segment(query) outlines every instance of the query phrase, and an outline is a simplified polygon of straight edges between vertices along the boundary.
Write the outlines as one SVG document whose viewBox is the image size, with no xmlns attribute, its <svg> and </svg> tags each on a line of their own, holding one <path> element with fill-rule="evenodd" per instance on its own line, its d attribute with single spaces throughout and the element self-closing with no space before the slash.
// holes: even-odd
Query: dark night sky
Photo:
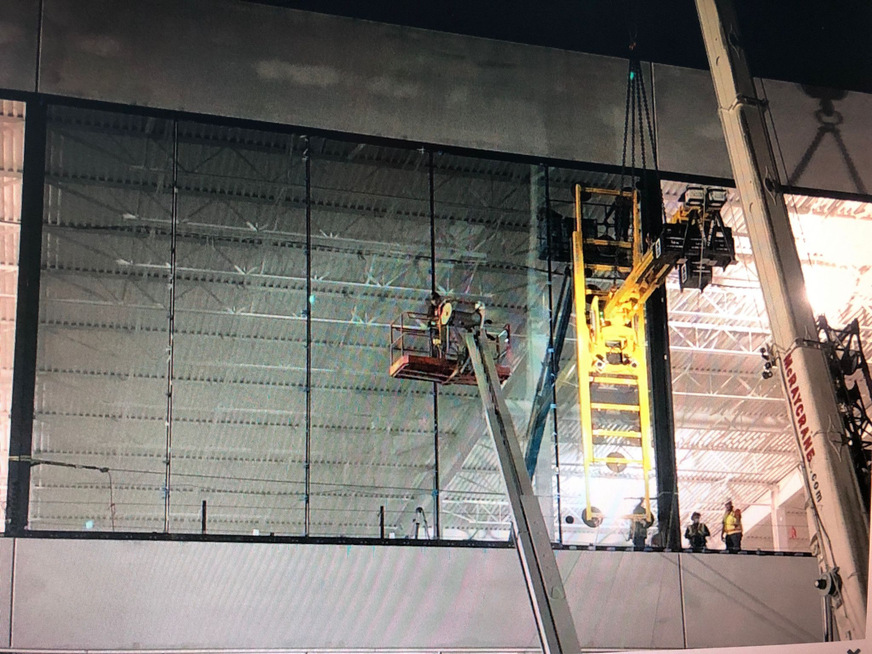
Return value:
<svg viewBox="0 0 872 654">
<path fill-rule="evenodd" d="M 514 0 L 443 0 L 435 3 L 418 0 L 258 0 L 275 5 L 442 31 L 614 56 L 627 56 L 631 24 L 637 23 L 637 40 L 641 58 L 657 62 L 699 68 L 708 68 L 693 0 L 544 0 L 537 2 Z M 866 0 L 736 0 L 736 5 L 753 75 L 813 85 L 872 92 L 872 45 L 869 37 L 872 26 L 872 4 Z"/>
</svg>

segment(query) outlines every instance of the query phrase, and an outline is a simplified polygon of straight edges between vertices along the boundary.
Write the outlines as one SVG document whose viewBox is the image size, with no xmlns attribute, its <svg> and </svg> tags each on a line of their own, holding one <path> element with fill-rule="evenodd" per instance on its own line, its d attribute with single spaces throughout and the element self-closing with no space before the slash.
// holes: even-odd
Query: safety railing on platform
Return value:
<svg viewBox="0 0 872 654">
<path fill-rule="evenodd" d="M 476 381 L 463 340 L 463 330 L 447 324 L 440 324 L 429 314 L 418 312 L 403 312 L 398 319 L 390 323 L 389 372 L 395 378 L 412 379 L 447 384 L 475 385 Z M 494 335 L 488 334 L 488 343 L 493 346 L 498 375 L 503 382 L 510 376 L 511 372 L 508 362 L 510 329 L 506 326 L 500 334 Z M 503 348 L 502 339 L 507 343 Z"/>
</svg>

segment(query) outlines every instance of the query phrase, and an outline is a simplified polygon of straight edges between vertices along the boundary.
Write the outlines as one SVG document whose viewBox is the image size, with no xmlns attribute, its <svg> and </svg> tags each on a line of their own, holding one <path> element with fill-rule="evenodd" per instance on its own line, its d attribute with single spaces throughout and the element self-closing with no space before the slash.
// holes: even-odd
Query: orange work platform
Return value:
<svg viewBox="0 0 872 654">
<path fill-rule="evenodd" d="M 476 385 L 476 380 L 474 373 L 470 370 L 459 371 L 457 362 L 441 358 L 408 354 L 404 354 L 392 362 L 389 371 L 391 377 L 427 381 L 446 384 Z M 501 382 L 507 380 L 511 373 L 509 367 L 504 365 L 496 365 L 498 376 Z"/>
<path fill-rule="evenodd" d="M 450 324 L 439 324 L 431 313 L 403 312 L 399 319 L 391 323 L 390 363 L 389 374 L 395 378 L 420 380 L 444 384 L 476 385 L 476 379 L 463 345 L 463 333 Z M 497 375 L 502 383 L 511 375 L 510 367 L 501 363 L 508 352 L 500 347 L 499 339 L 493 337 Z"/>
</svg>

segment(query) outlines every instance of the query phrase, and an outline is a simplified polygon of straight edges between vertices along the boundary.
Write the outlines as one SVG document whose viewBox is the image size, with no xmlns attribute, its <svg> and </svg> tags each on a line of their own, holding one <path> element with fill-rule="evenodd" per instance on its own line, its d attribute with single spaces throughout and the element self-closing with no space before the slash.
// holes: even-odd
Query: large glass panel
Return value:
<svg viewBox="0 0 872 654">
<path fill-rule="evenodd" d="M 217 533 L 411 537 L 467 539 L 506 539 L 511 516 L 476 386 L 452 382 L 433 387 L 441 345 L 433 343 L 427 313 L 431 306 L 431 244 L 435 252 L 435 291 L 461 309 L 483 304 L 493 345 L 508 376 L 503 389 L 524 452 L 537 388 L 570 259 L 569 230 L 553 226 L 573 222 L 574 184 L 616 189 L 618 176 L 329 139 L 54 106 L 49 112 L 38 364 L 30 525 L 36 529 L 200 532 Z M 788 501 L 772 521 L 771 485 L 789 475 L 795 460 L 779 387 L 760 377 L 759 349 L 769 336 L 740 210 L 733 199 L 724 210 L 725 222 L 735 228 L 738 260 L 701 294 L 667 281 L 682 519 L 696 508 L 715 526 L 725 495 L 750 512 L 747 545 L 801 549 L 788 535 L 792 526 L 805 543 L 801 511 Z M 573 318 L 563 341 L 554 403 L 542 433 L 534 484 L 552 538 L 571 544 L 628 545 L 632 512 L 644 491 L 639 465 L 594 464 L 585 480 Z M 614 261 L 616 226 L 607 198 L 586 205 L 588 281 L 604 291 L 621 282 L 630 266 Z M 850 252 L 853 285 L 833 282 L 830 264 L 809 268 L 810 292 L 835 285 L 845 293 L 818 293 L 830 301 L 835 323 L 866 317 L 865 258 Z M 813 263 L 833 260 L 820 232 L 842 214 L 855 222 L 864 209 L 799 198 L 797 232 L 810 246 L 803 256 Z M 11 231 L 6 241 L 4 335 L 14 335 L 15 244 Z M 605 426 L 593 445 L 596 456 L 632 454 L 619 429 Z M 604 520 L 597 526 L 584 523 L 588 490 Z M 410 354 L 432 359 L 417 371 L 404 359 L 404 375 L 391 365 Z M 664 184 L 667 212 L 673 211 L 684 185 Z M 4 218 L 17 210 L 15 190 L 4 196 Z M 306 146 L 311 154 L 311 194 L 306 202 Z M 307 260 L 307 206 L 310 211 L 311 258 Z M 435 240 L 431 243 L 430 166 Z M 657 486 L 652 469 L 648 478 L 653 501 Z"/>
<path fill-rule="evenodd" d="M 381 147 L 316 138 L 311 141 L 312 169 L 312 339 L 311 534 L 380 536 L 382 513 L 386 536 L 426 538 L 435 526 L 433 494 L 434 478 L 433 393 L 432 383 L 388 376 L 391 323 L 407 311 L 421 312 L 427 309 L 430 292 L 430 233 L 427 157 L 419 151 Z"/>
<path fill-rule="evenodd" d="M 797 467 L 797 453 L 779 378 L 763 379 L 760 349 L 772 338 L 744 220 L 738 199 L 733 192 L 727 205 L 720 211 L 726 224 L 733 229 L 737 261 L 724 270 L 715 269 L 712 283 L 702 292 L 680 289 L 676 278 L 667 281 L 676 450 L 682 526 L 689 524 L 691 512 L 699 512 L 713 534 L 706 546 L 722 550 L 720 535 L 725 500 L 729 498 L 742 510 L 746 533 L 743 547 L 771 549 L 771 527 L 767 529 L 769 544 L 760 539 L 760 519 L 769 514 L 772 504 L 770 492 Z M 668 215 L 676 211 L 684 185 L 664 184 L 664 198 Z M 803 497 L 794 508 L 805 525 Z M 800 526 L 800 533 L 807 549 L 808 527 Z"/>
<path fill-rule="evenodd" d="M 771 342 L 770 327 L 745 220 L 737 195 L 733 191 L 721 214 L 733 230 L 737 261 L 723 271 L 716 269 L 714 281 L 703 294 L 679 291 L 677 283 L 669 285 L 670 325 L 673 387 L 676 424 L 676 446 L 683 525 L 689 523 L 691 511 L 699 511 L 714 535 L 707 546 L 721 550 L 720 531 L 725 499 L 730 498 L 743 513 L 743 548 L 753 550 L 809 551 L 811 535 L 806 512 L 806 495 L 798 465 L 799 457 L 778 371 L 766 376 L 760 350 Z M 788 195 L 787 204 L 810 303 L 816 315 L 824 315 L 833 327 L 843 328 L 856 318 L 862 342 L 870 342 L 870 260 L 868 244 L 872 230 L 872 214 L 868 203 Z M 664 184 L 667 211 L 674 211 L 684 185 Z M 849 376 L 848 386 L 856 386 L 866 407 L 870 403 L 860 370 Z"/>
<path fill-rule="evenodd" d="M 162 530 L 166 416 L 167 281 L 168 277 L 172 155 L 171 124 L 165 120 L 53 106 L 49 111 L 46 162 L 46 187 L 33 448 L 33 456 L 43 462 L 32 471 L 30 518 L 31 529 Z"/>
<path fill-rule="evenodd" d="M 5 515 L 7 491 L 8 463 L 12 382 L 16 317 L 16 306 L 18 275 L 18 250 L 20 226 L 25 103 L 0 100 L 0 511 Z"/>
<path fill-rule="evenodd" d="M 547 255 L 546 264 L 550 265 L 552 277 L 549 289 L 554 322 L 554 345 L 557 358 L 553 411 L 546 429 L 546 434 L 553 434 L 557 442 L 551 444 L 558 471 L 555 482 L 559 487 L 559 501 L 556 512 L 559 523 L 558 534 L 562 542 L 578 542 L 578 531 L 586 526 L 580 521 L 579 476 L 584 471 L 578 466 L 582 460 L 576 360 L 577 356 L 574 300 L 572 285 L 571 229 L 574 229 L 574 185 L 585 181 L 581 172 L 575 170 L 549 168 L 547 181 L 548 199 L 548 219 L 553 223 L 550 232 L 543 223 L 546 219 L 545 212 L 539 212 L 540 247 Z M 562 319 L 566 321 L 565 331 L 561 332 L 557 323 Z"/>
<path fill-rule="evenodd" d="M 459 307 L 483 304 L 492 346 L 508 376 L 503 389 L 522 448 L 527 448 L 525 433 L 547 342 L 547 267 L 537 256 L 536 224 L 539 208 L 544 206 L 544 174 L 540 167 L 445 154 L 435 157 L 437 283 L 440 294 L 453 299 Z M 483 419 L 481 401 L 476 386 L 450 385 L 440 394 L 440 428 L 445 452 L 441 463 L 445 538 L 505 540 L 509 530 L 510 516 L 503 478 L 490 435 Z M 551 451 L 547 443 L 540 453 L 543 463 L 537 469 L 537 492 L 541 493 L 549 527 L 554 527 Z"/>
<path fill-rule="evenodd" d="M 171 477 L 171 530 L 261 534 L 299 534 L 303 532 L 305 397 L 305 168 L 300 138 L 283 134 L 182 122 L 178 128 L 178 207 L 173 360 L 173 399 Z"/>
</svg>

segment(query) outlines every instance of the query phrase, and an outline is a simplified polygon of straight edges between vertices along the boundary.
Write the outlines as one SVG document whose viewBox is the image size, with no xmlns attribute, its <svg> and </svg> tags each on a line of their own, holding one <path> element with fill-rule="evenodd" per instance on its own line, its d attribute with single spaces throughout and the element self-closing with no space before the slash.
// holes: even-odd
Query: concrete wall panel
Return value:
<svg viewBox="0 0 872 654">
<path fill-rule="evenodd" d="M 626 66 L 623 60 L 468 37 L 226 0 L 144 0 L 136 3 L 113 0 L 46 0 L 40 91 L 69 96 L 254 119 L 411 140 L 579 160 L 614 163 L 621 152 Z"/>
<path fill-rule="evenodd" d="M 818 574 L 816 559 L 808 557 L 758 557 L 746 555 L 701 555 L 683 554 L 681 572 L 688 647 L 717 647 L 778 644 L 802 642 L 820 642 L 823 637 L 822 601 L 812 585 Z"/>
<path fill-rule="evenodd" d="M 678 554 L 620 552 L 559 551 L 558 562 L 563 573 L 567 595 L 570 601 L 581 646 L 593 648 L 642 649 L 681 648 L 683 644 L 682 623 L 678 569 Z"/>
<path fill-rule="evenodd" d="M 40 0 L 3 0 L 0 10 L 0 63 L 0 89 L 9 89 L 19 91 L 36 91 L 36 82 L 39 12 Z"/>
<path fill-rule="evenodd" d="M 14 539 L 0 538 L 0 647 L 10 647 L 10 626 L 12 599 L 12 580 L 14 545 Z"/>
<path fill-rule="evenodd" d="M 499 642 L 515 647 L 532 647 L 538 642 L 515 552 L 511 550 L 252 544 L 174 543 L 103 541 L 19 540 L 12 645 L 21 648 L 167 649 L 178 648 L 394 648 L 486 646 Z"/>
<path fill-rule="evenodd" d="M 777 137 L 777 144 L 783 153 L 788 182 L 797 186 L 864 194 L 872 193 L 872 95 L 854 92 L 836 93 L 833 100 L 821 102 L 822 89 L 811 90 L 812 96 L 799 84 L 765 80 L 763 88 L 769 100 Z"/>
<path fill-rule="evenodd" d="M 448 34 L 228 0 L 45 0 L 39 82 L 41 92 L 133 105 L 253 119 L 284 124 L 520 154 L 619 165 L 622 150 L 627 64 L 623 59 Z M 766 86 L 792 183 L 812 188 L 867 193 L 872 182 L 872 95 L 853 93 L 835 101 L 836 110 L 804 170 L 798 169 L 820 129 L 819 101 L 794 84 L 769 82 Z M 654 64 L 654 83 L 649 85 L 658 133 L 661 169 L 676 173 L 732 178 L 709 72 Z M 35 0 L 11 0 L 23 18 L 12 27 L 27 43 L 5 74 L 32 84 L 35 49 Z M 840 135 L 847 158 L 835 134 Z"/>
<path fill-rule="evenodd" d="M 427 548 L 308 545 L 121 542 L 105 541 L 19 540 L 13 644 L 22 648 L 277 648 L 537 648 L 538 640 L 515 551 L 504 549 Z M 592 646 L 635 647 L 680 647 L 682 642 L 676 556 L 579 551 L 557 553 L 581 639 Z"/>
<path fill-rule="evenodd" d="M 46 93 L 132 105 L 260 120 L 276 123 L 528 155 L 619 165 L 622 147 L 626 70 L 623 59 L 489 40 L 227 0 L 44 0 L 38 88 Z M 872 182 L 872 95 L 853 92 L 834 100 L 836 113 L 820 118 L 820 102 L 794 84 L 770 81 L 766 85 L 791 184 L 823 190 L 868 193 Z M 661 169 L 675 173 L 732 177 L 708 72 L 656 64 L 650 89 L 657 127 Z M 6 0 L 0 23 L 0 87 L 22 90 L 35 89 L 39 15 L 38 0 Z"/>
<path fill-rule="evenodd" d="M 390 547 L 254 543 L 198 543 L 33 539 L 17 540 L 11 646 L 20 649 L 171 649 L 175 648 L 424 649 L 485 648 L 523 650 L 537 649 L 538 641 L 516 553 L 510 549 Z M 681 648 L 684 644 L 678 558 L 682 558 L 688 645 L 694 647 L 722 645 L 804 642 L 820 639 L 819 598 L 810 585 L 815 569 L 814 559 L 764 557 L 585 551 L 558 551 L 557 556 L 583 647 L 615 648 Z M 713 625 L 741 623 L 740 635 L 725 643 L 722 630 Z"/>
<path fill-rule="evenodd" d="M 710 73 L 705 71 L 655 64 L 653 68 L 654 84 L 654 98 L 659 161 L 661 171 L 692 173 L 717 177 L 732 178 L 732 172 L 719 117 L 717 101 Z"/>
</svg>

